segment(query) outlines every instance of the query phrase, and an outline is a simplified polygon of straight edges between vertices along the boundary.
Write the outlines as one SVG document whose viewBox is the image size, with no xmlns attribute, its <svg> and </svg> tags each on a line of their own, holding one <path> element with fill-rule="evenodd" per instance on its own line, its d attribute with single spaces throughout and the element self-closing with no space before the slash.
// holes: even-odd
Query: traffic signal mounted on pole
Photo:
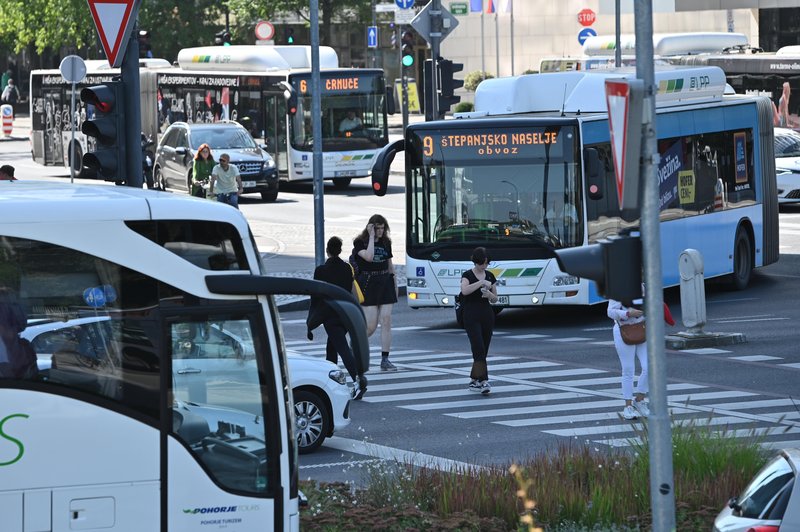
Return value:
<svg viewBox="0 0 800 532">
<path fill-rule="evenodd" d="M 401 62 L 403 67 L 409 69 L 413 67 L 415 62 L 414 55 L 414 37 L 411 31 L 405 31 L 402 36 L 401 42 L 402 58 Z"/>
<path fill-rule="evenodd" d="M 607 239 L 592 245 L 555 250 L 559 267 L 563 272 L 595 281 L 602 296 L 620 301 L 627 306 L 631 306 L 632 301 L 642 297 L 642 262 L 641 257 L 642 249 L 639 237 L 625 235 Z"/>
<path fill-rule="evenodd" d="M 231 46 L 231 42 L 232 36 L 230 32 L 226 30 L 221 30 L 215 34 L 215 45 Z"/>
<path fill-rule="evenodd" d="M 108 181 L 123 182 L 125 178 L 124 172 L 127 154 L 126 150 L 125 123 L 123 114 L 124 104 L 124 86 L 122 81 L 111 81 L 104 84 L 87 87 L 81 90 L 80 97 L 87 111 L 87 118 L 81 126 L 81 131 L 90 138 L 90 150 L 93 142 L 95 148 L 83 155 L 82 164 L 95 173 L 98 178 Z"/>
<path fill-rule="evenodd" d="M 455 89 L 463 87 L 464 80 L 454 78 L 454 73 L 462 71 L 465 65 L 459 63 L 455 63 L 450 60 L 440 58 L 438 61 L 439 83 L 439 92 L 438 109 L 440 117 L 444 118 L 445 113 L 454 105 L 461 101 L 461 97 L 454 94 Z"/>
<path fill-rule="evenodd" d="M 285 38 L 286 44 L 290 44 L 288 45 L 294 44 L 294 28 L 288 27 L 285 31 Z"/>
</svg>

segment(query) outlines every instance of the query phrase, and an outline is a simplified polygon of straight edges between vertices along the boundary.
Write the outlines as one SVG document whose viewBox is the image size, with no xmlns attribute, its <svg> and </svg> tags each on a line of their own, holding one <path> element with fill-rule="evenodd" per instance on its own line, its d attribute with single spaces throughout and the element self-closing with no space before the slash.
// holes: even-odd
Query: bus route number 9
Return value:
<svg viewBox="0 0 800 532">
<path fill-rule="evenodd" d="M 427 157 L 433 156 L 434 148 L 433 138 L 427 135 L 423 137 L 423 154 Z"/>
</svg>

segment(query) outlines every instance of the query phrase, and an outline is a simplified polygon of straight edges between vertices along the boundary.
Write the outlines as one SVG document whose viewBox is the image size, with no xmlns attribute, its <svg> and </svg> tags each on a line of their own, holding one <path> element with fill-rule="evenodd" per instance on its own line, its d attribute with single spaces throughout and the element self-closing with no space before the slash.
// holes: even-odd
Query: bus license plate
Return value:
<svg viewBox="0 0 800 532">
<path fill-rule="evenodd" d="M 357 173 L 353 170 L 348 170 L 346 171 L 335 171 L 334 173 L 335 177 L 355 177 Z"/>
<path fill-rule="evenodd" d="M 244 188 L 251 188 L 255 187 L 256 184 L 255 181 L 243 181 L 243 183 L 242 183 Z"/>
<path fill-rule="evenodd" d="M 497 301 L 492 304 L 499 306 L 508 305 L 509 303 L 509 296 L 505 296 L 501 295 L 500 297 L 499 295 Z"/>
</svg>

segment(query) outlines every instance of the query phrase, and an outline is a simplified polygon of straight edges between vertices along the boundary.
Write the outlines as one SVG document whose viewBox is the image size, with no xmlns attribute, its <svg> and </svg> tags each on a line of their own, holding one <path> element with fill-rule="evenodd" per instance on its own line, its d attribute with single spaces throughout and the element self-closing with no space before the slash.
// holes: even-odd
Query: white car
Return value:
<svg viewBox="0 0 800 532">
<path fill-rule="evenodd" d="M 774 148 L 775 152 L 778 195 L 779 203 L 800 203 L 800 133 L 791 129 L 775 127 L 774 132 Z"/>
<path fill-rule="evenodd" d="M 253 344 L 217 322 L 205 327 L 184 324 L 173 346 L 172 366 L 176 400 L 182 409 L 188 409 L 205 417 L 213 417 L 223 411 L 229 421 L 236 417 L 242 426 L 248 426 L 252 418 L 241 398 L 232 398 L 230 402 L 235 408 L 221 408 L 217 401 L 209 401 L 209 395 L 224 393 L 227 384 L 235 383 L 242 364 L 255 364 Z M 346 384 L 346 373 L 329 361 L 308 356 L 289 350 L 287 356 L 289 376 L 293 391 L 296 434 L 299 452 L 305 454 L 315 450 L 336 430 L 350 424 L 349 409 L 351 390 Z M 95 316 L 64 321 L 30 320 L 21 336 L 29 341 L 37 355 L 39 370 L 45 372 L 56 366 L 73 365 L 90 370 L 105 365 L 107 345 L 116 340 L 112 321 L 106 316 Z M 60 362 L 54 363 L 52 355 L 57 352 L 61 353 Z M 235 390 L 230 392 L 231 396 L 237 395 Z"/>
<path fill-rule="evenodd" d="M 721 511 L 714 523 L 714 532 L 792 532 L 800 530 L 800 486 L 798 486 L 798 467 L 800 467 L 800 449 L 782 449 L 759 471 L 740 496 L 731 498 L 726 508 Z"/>
</svg>

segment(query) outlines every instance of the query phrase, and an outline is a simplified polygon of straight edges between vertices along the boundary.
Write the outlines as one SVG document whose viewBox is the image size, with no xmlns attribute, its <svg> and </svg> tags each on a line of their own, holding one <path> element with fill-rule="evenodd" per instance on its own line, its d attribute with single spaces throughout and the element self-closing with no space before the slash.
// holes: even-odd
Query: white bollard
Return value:
<svg viewBox="0 0 800 532">
<path fill-rule="evenodd" d="M 13 121 L 14 117 L 13 109 L 12 105 L 8 104 L 0 105 L 0 115 L 2 115 L 2 131 L 5 136 L 10 136 L 13 130 Z"/>
<path fill-rule="evenodd" d="M 684 326 L 688 328 L 688 334 L 703 334 L 703 327 L 707 322 L 704 279 L 704 267 L 701 253 L 694 249 L 686 249 L 681 254 L 679 258 L 680 288 L 682 321 Z"/>
</svg>

